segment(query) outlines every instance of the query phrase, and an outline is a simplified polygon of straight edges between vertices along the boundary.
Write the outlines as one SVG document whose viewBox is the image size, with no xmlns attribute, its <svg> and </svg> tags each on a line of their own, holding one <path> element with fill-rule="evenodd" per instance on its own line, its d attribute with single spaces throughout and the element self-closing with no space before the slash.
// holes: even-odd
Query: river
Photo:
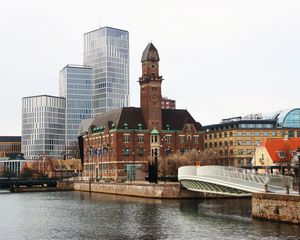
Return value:
<svg viewBox="0 0 300 240">
<path fill-rule="evenodd" d="M 256 220 L 251 219 L 251 199 L 225 199 L 203 200 L 165 200 L 138 198 L 95 193 L 73 192 L 43 192 L 41 193 L 14 193 L 0 194 L 0 239 L 35 239 L 74 239 L 184 239 L 300 239 L 300 226 Z"/>
</svg>

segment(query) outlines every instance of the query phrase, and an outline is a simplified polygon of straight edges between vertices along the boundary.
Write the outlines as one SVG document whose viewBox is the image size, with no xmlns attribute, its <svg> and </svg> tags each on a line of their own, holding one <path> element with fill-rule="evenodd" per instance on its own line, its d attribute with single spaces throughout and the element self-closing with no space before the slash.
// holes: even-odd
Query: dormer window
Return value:
<svg viewBox="0 0 300 240">
<path fill-rule="evenodd" d="M 281 158 L 285 158 L 286 157 L 286 153 L 283 151 L 277 151 L 278 156 Z"/>
</svg>

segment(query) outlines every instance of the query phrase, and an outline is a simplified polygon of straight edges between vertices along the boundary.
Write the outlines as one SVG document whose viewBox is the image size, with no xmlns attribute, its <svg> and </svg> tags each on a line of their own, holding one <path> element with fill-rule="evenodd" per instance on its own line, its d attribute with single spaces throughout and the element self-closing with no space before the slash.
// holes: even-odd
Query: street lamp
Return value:
<svg viewBox="0 0 300 240">
<path fill-rule="evenodd" d="M 164 183 L 166 183 L 166 168 L 165 159 L 165 155 L 164 142 L 166 141 L 166 137 L 164 135 L 161 139 L 161 146 L 160 144 L 161 148 L 161 152 L 163 160 L 163 175 Z"/>
<path fill-rule="evenodd" d="M 299 146 L 297 150 L 298 164 L 298 187 L 299 189 L 298 188 L 299 192 L 299 196 L 300 194 L 300 148 Z"/>
</svg>

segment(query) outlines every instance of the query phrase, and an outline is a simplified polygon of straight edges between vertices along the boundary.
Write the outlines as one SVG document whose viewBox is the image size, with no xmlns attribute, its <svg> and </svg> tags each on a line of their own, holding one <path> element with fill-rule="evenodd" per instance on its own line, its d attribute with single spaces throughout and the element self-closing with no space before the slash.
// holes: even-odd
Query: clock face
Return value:
<svg viewBox="0 0 300 240">
<path fill-rule="evenodd" d="M 156 95 L 151 95 L 151 100 L 152 102 L 156 102 L 159 101 L 159 97 Z"/>
</svg>

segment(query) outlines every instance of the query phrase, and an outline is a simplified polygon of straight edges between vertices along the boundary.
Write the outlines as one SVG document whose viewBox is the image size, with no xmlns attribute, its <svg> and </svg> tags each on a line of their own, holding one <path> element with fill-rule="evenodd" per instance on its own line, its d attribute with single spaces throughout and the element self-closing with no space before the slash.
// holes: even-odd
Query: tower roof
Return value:
<svg viewBox="0 0 300 240">
<path fill-rule="evenodd" d="M 151 60 L 149 61 L 157 61 L 161 60 L 159 58 L 158 52 L 154 45 L 151 43 L 149 43 L 146 47 L 144 51 L 143 52 L 142 58 L 141 61 L 142 62 Z"/>
</svg>

